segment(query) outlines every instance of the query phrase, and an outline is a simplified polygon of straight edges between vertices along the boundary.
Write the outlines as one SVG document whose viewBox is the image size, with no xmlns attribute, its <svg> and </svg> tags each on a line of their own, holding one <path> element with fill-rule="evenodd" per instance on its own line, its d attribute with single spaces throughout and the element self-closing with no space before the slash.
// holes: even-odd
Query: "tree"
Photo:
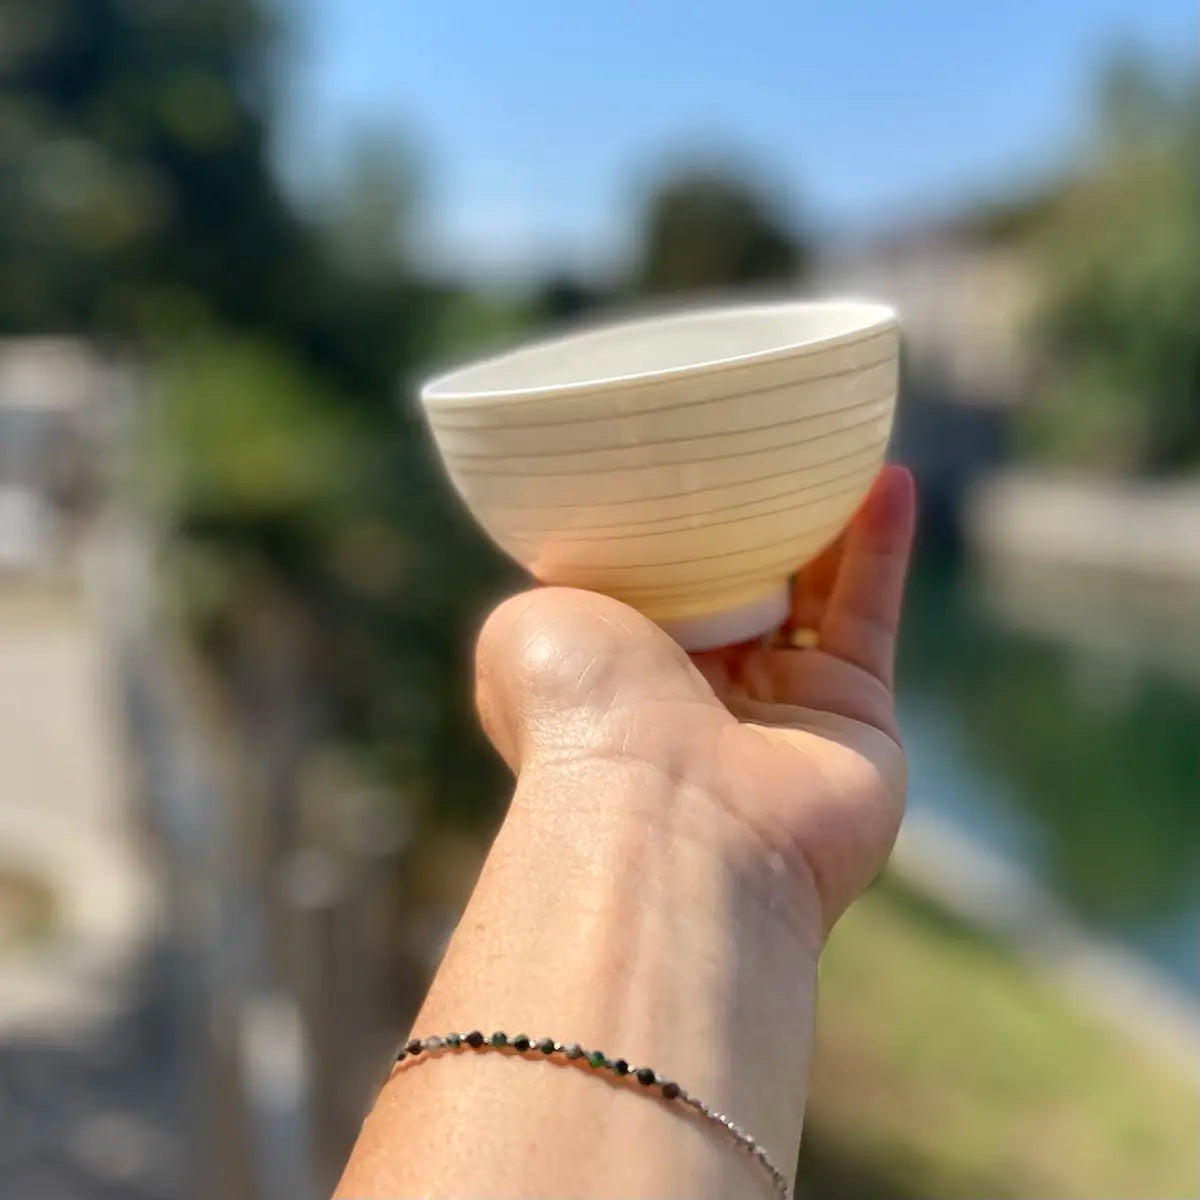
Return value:
<svg viewBox="0 0 1200 1200">
<path fill-rule="evenodd" d="M 464 652 L 486 596 L 513 579 L 449 496 L 412 407 L 396 396 L 460 308 L 458 293 L 419 281 L 404 255 L 411 194 L 406 161 L 377 139 L 361 142 L 336 186 L 329 214 L 301 211 L 279 186 L 271 164 L 272 87 L 284 41 L 268 0 L 0 0 L 0 331 L 56 332 L 109 341 L 159 368 L 141 461 L 156 471 L 155 502 L 171 543 L 163 559 L 185 622 L 234 701 L 248 674 L 246 641 L 261 624 L 254 616 L 274 603 L 305 636 L 287 652 L 312 665 L 311 688 L 323 708 L 321 736 L 356 746 L 423 805 L 473 815 L 494 813 L 498 797 L 470 711 Z M 399 681 L 425 680 L 420 696 Z"/>
<path fill-rule="evenodd" d="M 807 263 L 807 247 L 772 203 L 755 188 L 728 171 L 704 167 L 684 169 L 663 182 L 652 194 L 646 206 L 640 263 L 635 274 L 635 287 L 645 293 L 670 293 L 713 289 L 733 286 L 788 282 L 795 280 Z"/>
<path fill-rule="evenodd" d="M 269 170 L 267 139 L 275 33 L 259 0 L 195 0 L 187 4 L 130 4 L 112 0 L 65 0 L 47 5 L 1 0 L 0 21 L 7 45 L 0 90 L 0 251 L 0 325 L 10 328 L 137 334 L 161 319 L 167 309 L 203 306 L 231 320 L 258 320 L 278 307 L 291 291 L 290 267 L 306 239 L 303 226 L 290 211 Z"/>
<path fill-rule="evenodd" d="M 1132 473 L 1168 473 L 1200 465 L 1200 238 L 1193 171 L 1200 139 L 1195 80 L 1174 78 L 1147 62 L 1122 58 L 1102 77 L 1090 162 L 1064 193 L 1043 227 L 1039 245 L 1044 284 L 1043 299 L 1031 327 L 1039 387 L 1024 419 L 1027 439 L 1036 452 L 1056 460 L 1096 469 Z"/>
<path fill-rule="evenodd" d="M 405 273 L 410 249 L 408 241 L 418 193 L 418 173 L 408 148 L 388 129 L 363 129 L 351 141 L 327 206 L 326 225 L 331 248 L 343 268 L 356 277 L 368 279 Z"/>
<path fill-rule="evenodd" d="M 570 322 L 581 318 L 604 304 L 608 298 L 603 288 L 565 273 L 560 273 L 549 278 L 538 288 L 533 301 L 533 309 L 539 318 L 550 323 Z"/>
</svg>

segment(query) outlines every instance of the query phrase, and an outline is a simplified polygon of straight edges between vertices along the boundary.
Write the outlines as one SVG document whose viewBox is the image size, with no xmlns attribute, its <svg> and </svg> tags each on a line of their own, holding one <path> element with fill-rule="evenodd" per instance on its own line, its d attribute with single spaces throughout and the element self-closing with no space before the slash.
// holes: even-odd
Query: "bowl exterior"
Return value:
<svg viewBox="0 0 1200 1200">
<path fill-rule="evenodd" d="M 686 619 L 751 603 L 819 553 L 846 525 L 883 463 L 892 425 L 898 376 L 898 331 L 890 325 L 849 344 L 801 349 L 788 357 L 734 365 L 688 377 L 635 381 L 627 386 L 559 395 L 425 402 L 426 415 L 451 480 L 480 524 L 497 544 L 544 582 L 605 591 L 660 621 Z"/>
</svg>

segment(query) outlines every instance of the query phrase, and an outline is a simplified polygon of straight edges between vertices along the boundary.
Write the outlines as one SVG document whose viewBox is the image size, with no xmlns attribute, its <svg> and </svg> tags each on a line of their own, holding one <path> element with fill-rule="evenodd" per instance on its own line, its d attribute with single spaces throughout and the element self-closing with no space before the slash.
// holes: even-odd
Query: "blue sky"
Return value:
<svg viewBox="0 0 1200 1200">
<path fill-rule="evenodd" d="M 430 259 L 478 274 L 521 274 L 561 262 L 588 269 L 615 262 L 627 251 L 640 189 L 680 153 L 737 156 L 779 192 L 784 204 L 828 227 L 849 230 L 879 227 L 1008 187 L 1061 161 L 1081 129 L 1091 69 L 1110 47 L 1131 40 L 1181 56 L 1195 53 L 1196 14 L 1177 0 L 602 0 L 297 0 L 298 53 L 293 67 L 282 159 L 288 176 L 304 189 L 320 179 L 356 128 L 388 129 L 413 146 L 426 183 L 421 245 Z"/>
</svg>

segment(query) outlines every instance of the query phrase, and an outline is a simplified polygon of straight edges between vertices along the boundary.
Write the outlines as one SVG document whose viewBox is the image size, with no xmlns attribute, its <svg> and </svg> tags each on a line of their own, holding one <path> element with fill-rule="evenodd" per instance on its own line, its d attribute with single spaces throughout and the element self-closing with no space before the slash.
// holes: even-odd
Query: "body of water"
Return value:
<svg viewBox="0 0 1200 1200">
<path fill-rule="evenodd" d="M 913 573 L 900 662 L 901 719 L 911 760 L 912 808 L 933 811 L 993 851 L 1025 868 L 1086 925 L 1133 949 L 1200 998 L 1200 687 L 1148 665 L 1142 667 L 998 623 L 989 612 L 983 585 L 962 567 L 924 562 Z"/>
</svg>

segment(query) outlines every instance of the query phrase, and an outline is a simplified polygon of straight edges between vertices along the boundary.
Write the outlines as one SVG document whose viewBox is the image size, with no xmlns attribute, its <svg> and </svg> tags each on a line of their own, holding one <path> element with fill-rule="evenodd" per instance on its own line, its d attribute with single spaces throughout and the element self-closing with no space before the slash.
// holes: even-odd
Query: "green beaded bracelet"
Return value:
<svg viewBox="0 0 1200 1200">
<path fill-rule="evenodd" d="M 698 1098 L 690 1095 L 676 1082 L 665 1079 L 650 1067 L 634 1067 L 625 1059 L 612 1059 L 602 1051 L 585 1049 L 577 1043 L 562 1043 L 550 1038 L 533 1039 L 521 1033 L 513 1037 L 499 1030 L 487 1037 L 478 1029 L 465 1034 L 451 1033 L 446 1035 L 411 1039 L 396 1053 L 395 1062 L 401 1063 L 408 1059 L 436 1054 L 445 1051 L 511 1051 L 518 1055 L 560 1056 L 599 1071 L 607 1071 L 619 1077 L 633 1077 L 642 1086 L 655 1089 L 662 1099 L 687 1105 L 704 1119 L 716 1125 L 769 1174 L 776 1197 L 789 1200 L 790 1190 L 788 1180 L 770 1159 L 765 1149 L 750 1135 L 725 1115 L 715 1111 Z"/>
</svg>

